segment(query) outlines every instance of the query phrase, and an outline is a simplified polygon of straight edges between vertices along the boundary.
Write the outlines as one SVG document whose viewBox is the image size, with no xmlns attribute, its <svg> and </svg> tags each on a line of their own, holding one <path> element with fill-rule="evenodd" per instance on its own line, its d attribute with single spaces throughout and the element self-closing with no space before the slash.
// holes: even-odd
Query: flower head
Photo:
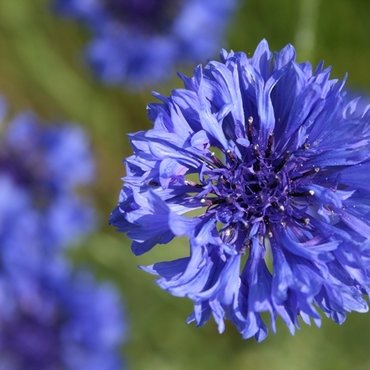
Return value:
<svg viewBox="0 0 370 370">
<path fill-rule="evenodd" d="M 0 315 L 0 352 L 3 368 L 9 370 L 27 369 L 32 370 L 68 369 L 89 370 L 115 370 L 122 369 L 122 364 L 118 352 L 118 347 L 122 341 L 122 336 L 125 328 L 121 310 L 121 302 L 116 292 L 109 285 L 97 285 L 93 278 L 85 272 L 74 274 L 66 263 L 52 264 L 52 268 L 46 264 L 36 273 L 31 275 L 22 273 L 17 275 L 0 274 L 0 306 L 2 307 Z"/>
<path fill-rule="evenodd" d="M 17 236 L 20 228 L 25 227 L 29 231 L 34 224 L 34 239 L 39 243 L 42 239 L 45 245 L 57 247 L 69 244 L 77 237 L 90 230 L 94 222 L 93 211 L 76 191 L 81 186 L 87 185 L 93 180 L 94 164 L 88 140 L 84 132 L 80 128 L 70 125 L 57 125 L 43 126 L 35 115 L 28 113 L 21 113 L 11 120 L 7 125 L 4 121 L 1 127 L 0 144 L 0 187 L 2 191 L 0 198 L 0 218 L 2 222 L 0 228 L 0 237 L 2 248 L 12 240 L 11 234 Z"/>
<path fill-rule="evenodd" d="M 309 324 L 311 319 L 320 326 L 320 311 L 338 323 L 342 323 L 349 311 L 365 312 L 369 308 L 363 296 L 369 292 L 370 224 L 370 109 L 358 109 L 358 99 L 352 100 L 347 97 L 343 81 L 330 79 L 330 69 L 320 64 L 314 71 L 309 63 L 296 63 L 294 48 L 290 44 L 276 54 L 271 52 L 266 41 L 262 41 L 251 58 L 244 53 L 222 52 L 221 59 L 196 68 L 193 78 L 183 77 L 185 87 L 173 91 L 169 98 L 156 94 L 161 102 L 149 105 L 148 113 L 155 126 L 146 132 L 139 132 L 130 136 L 134 154 L 126 160 L 126 175 L 117 208 L 113 212 L 109 221 L 133 240 L 132 248 L 135 254 L 145 253 L 157 244 L 167 243 L 176 236 L 187 236 L 190 241 L 190 255 L 173 261 L 160 262 L 142 269 L 159 276 L 158 284 L 173 295 L 190 298 L 194 303 L 194 311 L 189 320 L 201 325 L 213 316 L 221 333 L 224 329 L 224 319 L 232 320 L 244 338 L 254 337 L 259 341 L 265 338 L 268 331 L 262 313 L 269 312 L 273 332 L 278 315 L 282 318 L 292 333 L 299 327 L 299 318 Z"/>
<path fill-rule="evenodd" d="M 122 368 L 118 352 L 124 327 L 119 296 L 113 288 L 107 285 L 98 285 L 89 273 L 81 271 L 74 273 L 61 252 L 61 247 L 73 242 L 75 238 L 90 230 L 93 224 L 93 210 L 77 193 L 77 187 L 90 183 L 93 175 L 93 161 L 87 138 L 79 128 L 68 125 L 42 126 L 34 115 L 23 113 L 14 118 L 9 124 L 5 123 L 6 111 L 0 99 L 0 118 L 4 121 L 1 127 L 0 146 L 0 344 L 1 369 L 55 370 L 60 369 L 77 370 L 117 370 Z"/>
<path fill-rule="evenodd" d="M 218 2 L 211 0 L 124 0 L 56 0 L 56 9 L 66 16 L 80 20 L 86 23 L 92 31 L 94 38 L 88 47 L 87 52 L 88 59 L 99 77 L 109 84 L 119 84 L 126 83 L 133 88 L 137 89 L 146 85 L 158 82 L 168 77 L 168 71 L 176 64 L 203 60 L 213 55 L 223 35 L 230 16 L 236 4 L 236 0 L 230 0 Z"/>
</svg>

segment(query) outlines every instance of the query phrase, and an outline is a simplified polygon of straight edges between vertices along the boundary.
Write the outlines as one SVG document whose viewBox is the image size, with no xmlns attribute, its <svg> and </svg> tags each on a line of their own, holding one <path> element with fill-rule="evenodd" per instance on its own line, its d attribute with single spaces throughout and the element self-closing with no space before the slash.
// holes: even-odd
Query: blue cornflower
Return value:
<svg viewBox="0 0 370 370">
<path fill-rule="evenodd" d="M 37 117 L 29 113 L 22 113 L 6 124 L 6 109 L 4 101 L 0 100 L 0 290 L 0 347 L 1 369 L 12 370 L 59 370 L 122 370 L 122 365 L 118 350 L 125 329 L 119 296 L 112 286 L 97 284 L 90 274 L 82 270 L 74 272 L 59 249 L 91 229 L 93 225 L 93 210 L 78 193 L 78 187 L 89 184 L 93 179 L 94 165 L 87 138 L 82 130 L 71 125 L 41 125 Z"/>
<path fill-rule="evenodd" d="M 294 49 L 290 44 L 276 54 L 271 52 L 266 41 L 262 41 L 253 55 L 222 51 L 221 62 L 213 61 L 196 68 L 192 78 L 182 77 L 185 87 L 174 90 L 168 98 L 157 94 L 160 103 L 148 105 L 148 113 L 154 128 L 129 136 L 135 154 L 126 159 L 126 175 L 118 204 L 109 221 L 133 240 L 132 249 L 139 256 L 159 244 L 167 243 L 176 236 L 187 236 L 190 241 L 190 255 L 173 261 L 160 262 L 142 269 L 159 276 L 158 285 L 175 296 L 190 298 L 194 303 L 194 311 L 188 320 L 202 326 L 212 315 L 221 333 L 224 329 L 224 319 L 231 320 L 245 339 L 253 336 L 260 342 L 268 333 L 263 313 L 269 313 L 273 332 L 277 316 L 281 317 L 293 334 L 301 318 L 308 325 L 312 320 L 319 326 L 321 322 L 320 311 L 338 323 L 343 323 L 349 311 L 365 312 L 369 307 L 363 296 L 369 293 L 370 229 L 370 107 L 359 109 L 359 99 L 349 99 L 342 81 L 330 79 L 330 70 L 321 64 L 314 70 L 309 63 L 297 63 Z"/>
<path fill-rule="evenodd" d="M 72 125 L 41 125 L 37 117 L 31 113 L 20 113 L 8 123 L 3 118 L 0 137 L 0 187 L 3 191 L 0 197 L 0 218 L 3 222 L 0 228 L 0 239 L 3 245 L 10 243 L 13 239 L 10 235 L 18 236 L 21 225 L 26 225 L 27 230 L 34 226 L 33 234 L 38 242 L 42 240 L 45 245 L 56 247 L 66 245 L 72 242 L 79 236 L 84 234 L 91 229 L 94 223 L 93 210 L 76 190 L 80 187 L 88 184 L 93 180 L 94 170 L 94 164 L 88 140 L 84 132 L 79 128 Z"/>
<path fill-rule="evenodd" d="M 212 56 L 217 49 L 224 34 L 227 23 L 236 5 L 236 0 L 217 1 L 209 0 L 93 0 L 56 0 L 56 10 L 68 17 L 83 21 L 88 25 L 92 32 L 93 38 L 87 49 L 87 58 L 98 76 L 108 84 L 127 84 L 135 89 L 158 82 L 168 77 L 170 70 L 177 64 L 200 61 Z"/>
<path fill-rule="evenodd" d="M 32 274 L 25 274 L 23 270 L 16 274 L 11 275 L 4 273 L 0 273 L 0 346 L 1 368 L 9 370 L 55 370 L 59 369 L 78 370 L 122 370 L 122 363 L 119 353 L 119 347 L 122 341 L 125 329 L 120 299 L 115 290 L 108 284 L 97 284 L 89 273 L 81 271 L 77 273 L 72 272 L 69 265 L 60 261 L 51 265 L 46 260 L 45 264 Z"/>
</svg>

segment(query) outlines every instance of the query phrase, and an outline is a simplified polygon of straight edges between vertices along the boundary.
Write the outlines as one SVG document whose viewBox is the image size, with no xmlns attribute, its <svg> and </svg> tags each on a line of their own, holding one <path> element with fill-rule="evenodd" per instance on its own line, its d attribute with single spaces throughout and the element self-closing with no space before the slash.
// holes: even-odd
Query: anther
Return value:
<svg viewBox="0 0 370 370">
<path fill-rule="evenodd" d="M 284 156 L 281 162 L 276 166 L 275 171 L 276 173 L 280 171 L 284 166 L 290 158 L 292 154 L 290 151 L 286 151 Z"/>
<path fill-rule="evenodd" d="M 247 136 L 249 141 L 252 142 L 253 140 L 253 118 L 251 115 L 249 118 L 248 116 L 247 122 L 248 120 Z"/>
<path fill-rule="evenodd" d="M 229 198 L 223 199 L 225 198 L 218 198 L 215 197 L 211 198 L 204 198 L 200 199 L 200 203 L 203 205 L 207 206 L 211 206 L 221 204 L 227 202 L 229 202 Z"/>
<path fill-rule="evenodd" d="M 226 153 L 228 157 L 232 160 L 235 160 L 235 156 L 234 155 L 230 149 L 227 149 Z"/>
<path fill-rule="evenodd" d="M 294 177 L 293 176 L 293 180 L 296 180 L 305 177 L 311 176 L 316 174 L 320 171 L 320 167 L 313 167 L 313 168 L 309 170 Z"/>
<path fill-rule="evenodd" d="M 257 153 L 259 150 L 259 144 L 255 144 L 253 147 L 253 148 Z"/>
<path fill-rule="evenodd" d="M 230 237 L 231 233 L 231 229 L 229 228 L 225 230 L 225 235 L 226 237 Z"/>
<path fill-rule="evenodd" d="M 202 188 L 202 185 L 199 184 L 193 181 L 185 180 L 184 183 L 186 186 L 190 186 L 195 187 Z"/>
<path fill-rule="evenodd" d="M 304 150 L 308 150 L 310 148 L 310 144 L 306 142 L 306 143 L 303 144 L 303 148 Z"/>
<path fill-rule="evenodd" d="M 304 225 L 308 225 L 310 222 L 310 218 L 304 218 L 302 221 Z"/>
<path fill-rule="evenodd" d="M 288 193 L 288 195 L 295 197 L 313 196 L 315 195 L 315 191 L 313 190 L 308 190 L 310 191 L 302 192 L 296 192 Z"/>
<path fill-rule="evenodd" d="M 267 158 L 270 157 L 271 153 L 272 153 L 272 149 L 274 140 L 274 136 L 273 133 L 270 133 L 268 138 L 268 142 L 267 147 L 265 154 Z"/>
<path fill-rule="evenodd" d="M 282 205 L 280 205 L 279 208 L 280 211 L 283 212 L 285 211 L 285 207 Z"/>
<path fill-rule="evenodd" d="M 220 159 L 216 156 L 215 152 L 211 152 L 210 154 L 214 163 L 218 166 L 221 167 L 223 166 L 223 164 Z"/>
</svg>

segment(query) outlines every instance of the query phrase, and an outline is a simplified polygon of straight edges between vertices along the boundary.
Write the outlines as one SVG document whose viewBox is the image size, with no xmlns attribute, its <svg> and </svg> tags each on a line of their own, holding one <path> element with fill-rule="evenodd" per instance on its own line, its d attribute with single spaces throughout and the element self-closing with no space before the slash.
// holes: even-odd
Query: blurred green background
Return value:
<svg viewBox="0 0 370 370">
<path fill-rule="evenodd" d="M 120 88 L 107 88 L 98 83 L 84 66 L 81 49 L 89 36 L 81 25 L 53 17 L 48 0 L 0 0 L 0 90 L 9 101 L 12 110 L 32 109 L 47 121 L 71 121 L 81 125 L 90 133 L 98 164 L 97 182 L 92 190 L 103 226 L 101 230 L 90 237 L 70 254 L 77 264 L 87 264 L 102 279 L 108 279 L 117 284 L 125 300 L 129 328 L 127 341 L 123 349 L 129 370 L 222 370 L 226 369 L 241 370 L 257 369 L 282 370 L 365 370 L 370 369 L 370 315 L 351 314 L 343 326 L 337 326 L 325 318 L 321 329 L 304 326 L 293 338 L 283 325 L 279 325 L 278 333 L 270 335 L 265 342 L 258 344 L 253 340 L 243 341 L 233 327 L 228 325 L 224 335 L 219 335 L 214 324 L 210 322 L 203 329 L 185 324 L 185 318 L 191 311 L 191 304 L 186 300 L 172 297 L 155 286 L 153 277 L 137 269 L 137 265 L 173 258 L 187 253 L 186 242 L 181 240 L 169 246 L 159 247 L 147 256 L 138 258 L 132 255 L 128 241 L 106 225 L 109 212 L 114 207 L 121 184 L 120 178 L 123 174 L 121 159 L 130 153 L 126 133 L 150 127 L 144 111 L 147 103 L 153 100 L 149 92 L 129 93 Z M 315 64 L 323 59 L 327 65 L 333 65 L 333 75 L 340 78 L 349 73 L 349 87 L 364 92 L 370 89 L 370 0 L 249 0 L 241 2 L 236 16 L 233 20 L 224 47 L 251 53 L 262 38 L 267 38 L 272 49 L 279 49 L 289 42 L 295 44 L 300 62 L 307 59 Z M 165 94 L 181 84 L 176 78 L 166 84 L 154 88 Z"/>
</svg>

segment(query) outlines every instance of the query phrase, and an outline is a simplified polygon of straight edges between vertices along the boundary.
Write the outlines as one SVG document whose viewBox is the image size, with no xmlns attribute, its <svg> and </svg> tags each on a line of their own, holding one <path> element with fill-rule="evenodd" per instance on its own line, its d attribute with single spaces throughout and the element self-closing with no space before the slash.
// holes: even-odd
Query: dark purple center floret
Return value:
<svg viewBox="0 0 370 370">
<path fill-rule="evenodd" d="M 209 170 L 204 172 L 204 177 L 200 184 L 188 182 L 199 189 L 199 194 L 197 198 L 207 209 L 205 216 L 215 217 L 224 226 L 219 230 L 223 240 L 227 242 L 244 239 L 239 245 L 247 246 L 250 236 L 247 231 L 254 225 L 258 225 L 257 233 L 262 236 L 273 237 L 273 228 L 276 223 L 285 227 L 287 222 L 291 222 L 306 226 L 311 222 L 306 212 L 311 198 L 315 195 L 314 191 L 306 188 L 313 178 L 320 170 L 317 166 L 310 170 L 302 169 L 305 158 L 304 154 L 310 148 L 307 142 L 293 155 L 288 150 L 281 156 L 277 156 L 274 151 L 274 135 L 270 134 L 267 148 L 263 150 L 251 133 L 253 129 L 253 118 L 249 116 L 249 140 L 252 144 L 243 150 L 244 155 L 242 160 L 232 151 L 228 150 L 222 160 L 214 152 L 210 151 L 209 160 L 207 164 Z M 245 251 L 244 246 L 240 252 Z"/>
<path fill-rule="evenodd" d="M 104 0 L 109 14 L 119 21 L 124 23 L 132 27 L 149 32 L 164 32 L 171 26 L 172 20 L 176 14 L 179 4 L 179 0 Z"/>
</svg>

